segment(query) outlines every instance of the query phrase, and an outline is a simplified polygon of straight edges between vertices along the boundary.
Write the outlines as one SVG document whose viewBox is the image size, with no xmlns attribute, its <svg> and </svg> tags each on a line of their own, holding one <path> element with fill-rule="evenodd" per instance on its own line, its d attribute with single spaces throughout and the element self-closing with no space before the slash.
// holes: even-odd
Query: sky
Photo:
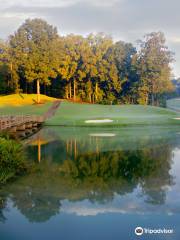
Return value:
<svg viewBox="0 0 180 240">
<path fill-rule="evenodd" d="M 8 35 L 14 33 L 21 24 L 28 18 L 41 18 L 47 21 L 57 27 L 60 35 L 64 35 L 70 33 L 86 35 L 92 32 L 104 32 L 111 35 L 116 40 L 122 40 L 136 44 L 137 39 L 142 39 L 145 34 L 154 31 L 160 31 L 164 32 L 167 40 L 167 45 L 171 51 L 175 53 L 175 61 L 173 64 L 173 72 L 176 77 L 180 77 L 180 13 L 179 15 L 180 4 L 180 0 L 100 0 L 0 0 L 0 39 L 7 39 Z"/>
</svg>

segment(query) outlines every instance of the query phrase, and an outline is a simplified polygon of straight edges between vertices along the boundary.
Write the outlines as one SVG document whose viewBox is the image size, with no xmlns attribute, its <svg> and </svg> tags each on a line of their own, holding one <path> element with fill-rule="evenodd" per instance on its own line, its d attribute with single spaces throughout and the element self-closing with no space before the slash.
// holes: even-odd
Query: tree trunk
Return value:
<svg viewBox="0 0 180 240">
<path fill-rule="evenodd" d="M 145 105 L 148 105 L 149 103 L 149 98 L 148 94 L 146 94 L 145 101 Z"/>
<path fill-rule="evenodd" d="M 66 99 L 69 99 L 69 95 L 68 84 L 66 87 Z"/>
<path fill-rule="evenodd" d="M 70 100 L 72 98 L 72 94 L 71 85 L 71 81 L 69 84 L 69 88 Z"/>
<path fill-rule="evenodd" d="M 151 93 L 151 105 L 154 106 L 154 95 L 155 94 Z"/>
<path fill-rule="evenodd" d="M 89 97 L 89 101 L 91 104 L 92 100 L 92 85 L 90 79 L 88 82 L 88 87 L 89 85 L 88 89 L 89 95 L 88 93 Z"/>
<path fill-rule="evenodd" d="M 40 103 L 40 83 L 38 79 L 37 82 L 37 103 Z"/>
<path fill-rule="evenodd" d="M 89 101 L 91 104 L 92 101 L 92 97 L 90 92 L 89 94 Z"/>
<path fill-rule="evenodd" d="M 98 83 L 96 83 L 95 88 L 95 100 L 97 103 L 98 97 Z"/>
<path fill-rule="evenodd" d="M 41 160 L 41 142 L 39 136 L 38 138 L 38 161 L 40 164 Z"/>
<path fill-rule="evenodd" d="M 93 93 L 92 99 L 93 105 L 95 101 L 95 97 Z"/>
<path fill-rule="evenodd" d="M 155 103 L 154 92 L 154 85 L 152 81 L 151 92 L 151 104 L 153 107 Z"/>
<path fill-rule="evenodd" d="M 76 80 L 74 80 L 74 101 L 76 101 Z"/>
</svg>

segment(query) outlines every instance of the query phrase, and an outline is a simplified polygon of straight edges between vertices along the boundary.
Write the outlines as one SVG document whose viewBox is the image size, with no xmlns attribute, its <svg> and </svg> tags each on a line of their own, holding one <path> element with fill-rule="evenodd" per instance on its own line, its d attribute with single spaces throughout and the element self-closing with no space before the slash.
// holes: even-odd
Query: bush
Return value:
<svg viewBox="0 0 180 240">
<path fill-rule="evenodd" d="M 22 145 L 14 140 L 8 138 L 5 138 L 1 136 L 0 139 L 0 184 L 5 183 L 9 180 L 19 175 L 20 175 L 24 174 L 27 170 L 27 164 L 25 158 L 25 156 Z"/>
</svg>

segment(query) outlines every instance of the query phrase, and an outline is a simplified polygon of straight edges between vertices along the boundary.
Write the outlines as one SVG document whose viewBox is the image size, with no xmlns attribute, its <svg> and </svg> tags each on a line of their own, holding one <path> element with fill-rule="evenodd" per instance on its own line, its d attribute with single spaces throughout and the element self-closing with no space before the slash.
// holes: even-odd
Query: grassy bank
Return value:
<svg viewBox="0 0 180 240">
<path fill-rule="evenodd" d="M 45 104 L 41 104 L 37 105 L 36 102 L 36 94 L 20 94 L 22 95 L 16 94 L 11 94 L 13 95 L 1 96 L 0 97 L 0 115 L 13 114 L 11 115 L 16 114 L 16 115 L 21 114 L 30 114 L 40 115 L 47 111 L 47 110 L 51 105 L 54 100 L 56 100 L 57 99 L 53 98 L 43 95 L 41 95 L 41 101 Z"/>
<path fill-rule="evenodd" d="M 46 122 L 46 125 L 55 126 L 118 126 L 141 125 L 151 125 L 180 124 L 180 121 L 174 119 L 179 117 L 180 113 L 167 109 L 155 107 L 148 106 L 134 105 L 115 105 L 111 106 L 109 105 L 89 104 L 71 103 L 73 102 L 62 101 L 62 102 L 54 117 L 53 117 Z M 36 94 L 23 95 L 15 94 L 11 95 L 0 97 L 0 115 L 9 114 L 16 115 L 20 114 L 39 115 L 45 113 L 52 104 L 55 99 L 42 95 L 41 98 L 44 103 L 39 105 L 35 104 Z M 109 120 L 104 123 L 100 122 L 105 120 Z M 95 123 L 88 122 L 93 120 Z"/>
<path fill-rule="evenodd" d="M 173 111 L 167 109 L 155 107 L 148 106 L 134 105 L 115 105 L 111 106 L 107 105 L 98 105 L 70 103 L 66 102 L 62 102 L 62 103 L 55 116 L 50 119 L 46 122 L 46 125 L 51 125 L 78 126 L 111 126 L 134 125 L 152 125 L 175 124 L 180 124 L 179 120 L 174 120 L 174 118 L 178 118 L 179 114 Z M 97 123 L 96 120 L 105 120 L 103 119 L 112 120 L 107 123 L 100 123 L 102 122 Z M 89 120 L 95 120 L 95 123 L 89 123 Z"/>
<path fill-rule="evenodd" d="M 175 98 L 173 99 L 167 100 L 166 105 L 167 103 L 167 108 L 177 110 L 175 111 L 180 111 L 180 98 Z"/>
<path fill-rule="evenodd" d="M 12 95 L 0 96 L 0 107 L 7 106 L 20 106 L 36 104 L 37 96 L 36 94 L 10 94 Z M 41 95 L 41 101 L 44 103 L 49 102 L 51 102 L 57 99 L 53 98 L 52 98 L 45 95 Z"/>
</svg>

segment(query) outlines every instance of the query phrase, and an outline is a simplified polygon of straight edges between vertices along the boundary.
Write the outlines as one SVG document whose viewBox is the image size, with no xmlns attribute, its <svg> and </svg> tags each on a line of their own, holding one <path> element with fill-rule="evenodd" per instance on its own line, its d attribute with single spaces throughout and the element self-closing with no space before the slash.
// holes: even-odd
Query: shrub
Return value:
<svg viewBox="0 0 180 240">
<path fill-rule="evenodd" d="M 27 164 L 25 158 L 25 156 L 22 145 L 14 140 L 8 138 L 5 138 L 1 136 L 0 139 L 0 184 L 5 183 L 9 180 L 19 175 L 20 175 L 24 174 L 27 170 Z"/>
</svg>

